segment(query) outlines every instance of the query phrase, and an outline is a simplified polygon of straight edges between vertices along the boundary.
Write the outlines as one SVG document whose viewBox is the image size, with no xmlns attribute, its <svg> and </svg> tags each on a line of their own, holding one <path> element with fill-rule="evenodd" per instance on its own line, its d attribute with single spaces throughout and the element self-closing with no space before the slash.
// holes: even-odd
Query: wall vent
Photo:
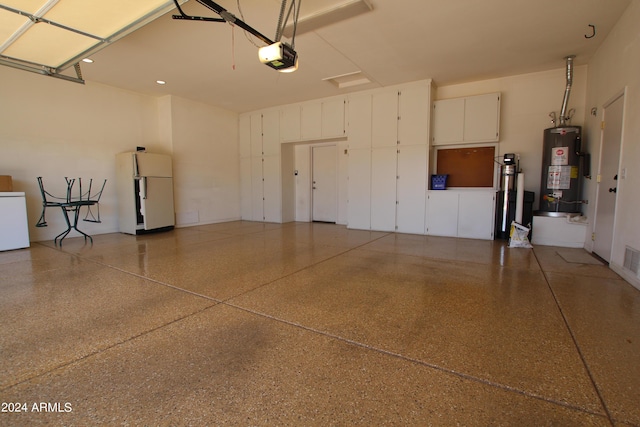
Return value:
<svg viewBox="0 0 640 427">
<path fill-rule="evenodd" d="M 636 276 L 640 278 L 640 251 L 634 249 L 629 247 L 627 247 L 625 252 L 624 263 L 623 265 L 625 269 L 627 269 L 634 273 Z"/>
</svg>

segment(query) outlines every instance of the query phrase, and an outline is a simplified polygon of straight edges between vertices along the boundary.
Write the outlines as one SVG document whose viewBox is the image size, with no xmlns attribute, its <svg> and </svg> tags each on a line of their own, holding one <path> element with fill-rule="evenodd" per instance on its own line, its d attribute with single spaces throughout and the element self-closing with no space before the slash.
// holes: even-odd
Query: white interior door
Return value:
<svg viewBox="0 0 640 427">
<path fill-rule="evenodd" d="M 334 144 L 329 146 L 317 146 L 312 148 L 312 221 L 330 222 L 335 223 L 337 220 L 337 149 Z"/>
<path fill-rule="evenodd" d="M 624 107 L 624 95 L 622 95 L 604 107 L 604 120 L 605 124 L 602 133 L 600 164 L 597 191 L 596 217 L 594 227 L 595 237 L 594 241 L 593 252 L 608 262 L 610 261 L 612 247 L 617 189 L 621 144 L 623 111 Z"/>
</svg>

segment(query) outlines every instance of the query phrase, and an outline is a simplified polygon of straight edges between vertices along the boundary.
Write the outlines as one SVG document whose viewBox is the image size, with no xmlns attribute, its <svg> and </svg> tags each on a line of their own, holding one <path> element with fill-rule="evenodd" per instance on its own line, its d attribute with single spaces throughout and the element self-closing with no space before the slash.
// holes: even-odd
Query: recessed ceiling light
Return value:
<svg viewBox="0 0 640 427">
<path fill-rule="evenodd" d="M 82 58 L 82 62 L 89 63 L 93 63 L 94 61 L 92 59 L 88 58 L 84 58 L 83 60 Z"/>
<path fill-rule="evenodd" d="M 157 80 L 156 83 L 160 85 L 165 85 L 166 83 L 166 81 L 161 80 Z"/>
</svg>

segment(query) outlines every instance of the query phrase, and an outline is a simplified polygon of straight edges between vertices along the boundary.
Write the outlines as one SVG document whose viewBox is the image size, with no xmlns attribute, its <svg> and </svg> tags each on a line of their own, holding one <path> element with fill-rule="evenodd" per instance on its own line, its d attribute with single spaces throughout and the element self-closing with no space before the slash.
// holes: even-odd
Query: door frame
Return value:
<svg viewBox="0 0 640 427">
<path fill-rule="evenodd" d="M 627 86 L 610 98 L 603 104 L 603 114 L 601 122 L 604 122 L 606 127 L 606 109 L 621 98 L 622 102 L 622 109 L 620 143 L 616 172 L 618 176 L 617 188 L 620 189 L 621 173 L 621 168 L 624 137 L 624 128 L 626 112 L 626 104 Z M 596 188 L 596 199 L 594 211 L 593 232 L 597 237 L 598 208 L 601 202 L 601 180 L 604 146 L 604 136 L 605 130 L 601 126 L 597 177 Z M 610 263 L 613 256 L 613 249 L 615 245 L 618 206 L 619 202 L 619 194 L 617 192 L 614 205 L 611 243 L 611 247 L 608 260 L 604 260 Z M 594 252 L 595 246 L 595 237 L 592 243 L 592 252 L 601 257 L 602 255 Z"/>
</svg>

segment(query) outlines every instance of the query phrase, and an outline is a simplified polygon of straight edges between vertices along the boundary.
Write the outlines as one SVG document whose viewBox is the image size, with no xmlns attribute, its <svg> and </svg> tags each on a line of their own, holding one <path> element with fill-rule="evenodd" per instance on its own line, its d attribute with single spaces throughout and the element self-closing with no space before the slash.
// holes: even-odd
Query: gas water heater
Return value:
<svg viewBox="0 0 640 427">
<path fill-rule="evenodd" d="M 581 209 L 581 156 L 581 128 L 577 126 L 564 126 L 544 130 L 540 200 L 538 214 L 549 216 L 563 216 L 569 213 L 580 213 Z"/>
<path fill-rule="evenodd" d="M 572 213 L 580 213 L 582 201 L 581 196 L 581 175 L 589 176 L 589 155 L 581 152 L 581 127 L 569 125 L 573 110 L 567 111 L 573 78 L 573 65 L 574 55 L 566 56 L 566 86 L 559 118 L 558 126 L 544 130 L 540 196 L 539 197 L 539 210 L 535 214 L 543 216 L 565 216 Z M 551 112 L 550 116 L 555 126 L 555 113 Z"/>
</svg>

